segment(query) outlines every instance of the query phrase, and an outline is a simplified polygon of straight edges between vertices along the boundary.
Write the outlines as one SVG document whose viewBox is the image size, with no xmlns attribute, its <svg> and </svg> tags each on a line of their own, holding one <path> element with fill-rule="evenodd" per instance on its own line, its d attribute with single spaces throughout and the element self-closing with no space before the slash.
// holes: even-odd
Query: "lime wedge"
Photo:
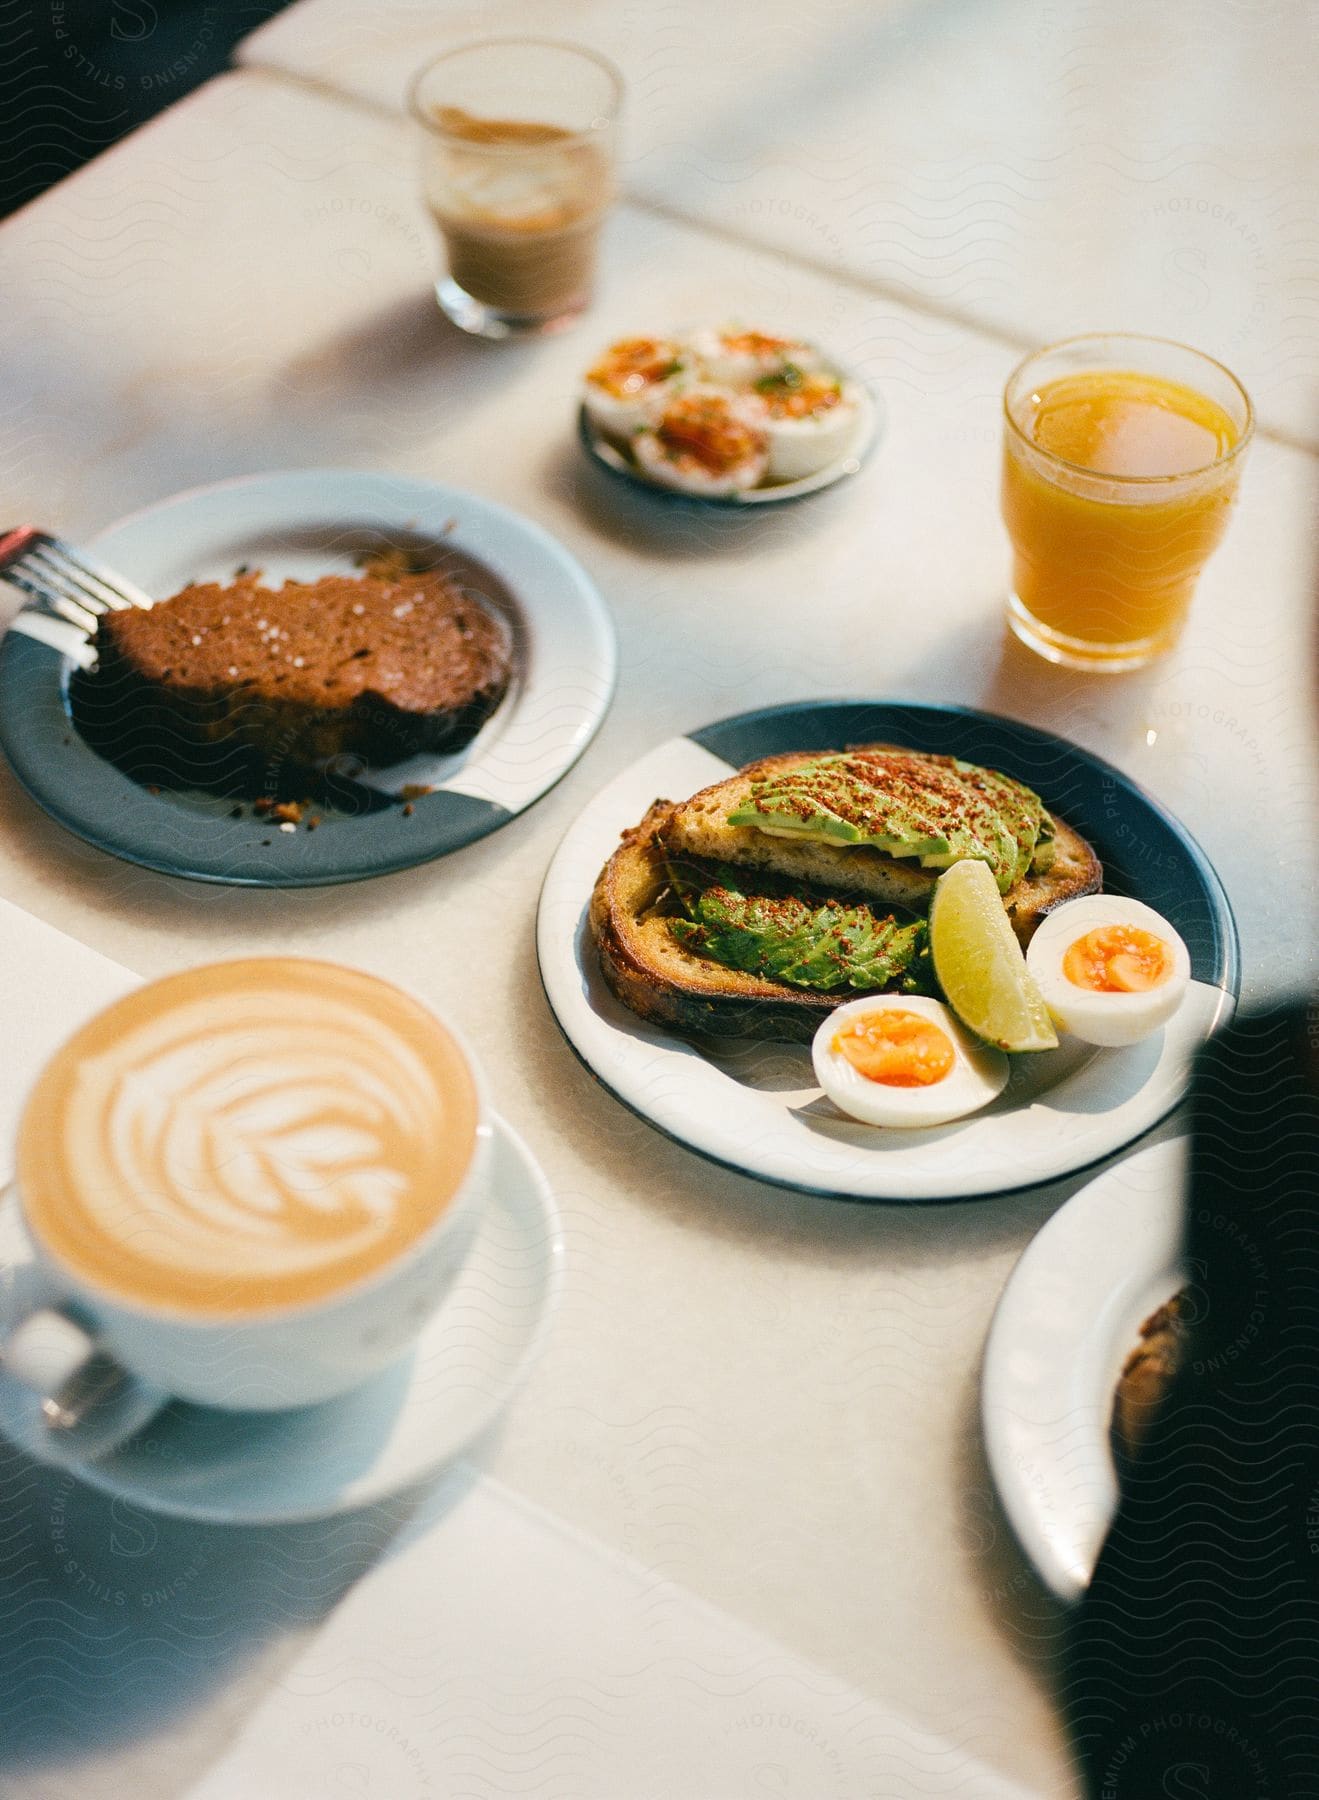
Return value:
<svg viewBox="0 0 1319 1800">
<path fill-rule="evenodd" d="M 930 945 L 935 974 L 951 1008 L 974 1033 L 1010 1053 L 1053 1049 L 1059 1043 L 1047 1010 L 1004 909 L 995 880 L 987 864 L 969 859 L 956 863 L 938 878 L 929 915 Z"/>
</svg>

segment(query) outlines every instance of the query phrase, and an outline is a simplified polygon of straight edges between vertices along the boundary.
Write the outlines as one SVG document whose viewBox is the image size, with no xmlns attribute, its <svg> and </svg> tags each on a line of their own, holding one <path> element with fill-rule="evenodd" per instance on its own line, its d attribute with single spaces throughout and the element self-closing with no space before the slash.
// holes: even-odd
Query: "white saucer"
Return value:
<svg viewBox="0 0 1319 1800">
<path fill-rule="evenodd" d="M 1186 1138 L 1154 1143 L 1103 1173 L 1074 1195 L 1039 1232 L 1017 1264 L 996 1309 L 983 1360 L 981 1407 L 987 1457 L 1001 1503 L 1025 1554 L 1045 1583 L 1063 1600 L 1076 1601 L 1088 1583 L 1118 1502 L 1119 1490 L 1109 1437 L 1115 1386 L 1144 1320 L 1186 1283 L 1182 1259 Z"/>
<path fill-rule="evenodd" d="M 354 1510 L 421 1482 L 457 1456 L 492 1423 L 539 1351 L 557 1295 L 564 1252 L 558 1211 L 546 1179 L 523 1142 L 503 1121 L 496 1119 L 492 1201 L 468 1259 L 449 1295 L 408 1358 L 347 1395 L 320 1405 L 277 1414 L 230 1413 L 175 1403 L 117 1450 L 95 1461 L 60 1456 L 58 1462 L 95 1487 L 167 1514 L 226 1524 L 288 1523 Z M 39 1423 L 31 1395 L 0 1377 L 0 1432 L 34 1457 L 53 1462 L 49 1435 Z M 12 1274 L 27 1252 L 16 1207 L 10 1202 L 0 1214 L 0 1271 Z"/>
</svg>

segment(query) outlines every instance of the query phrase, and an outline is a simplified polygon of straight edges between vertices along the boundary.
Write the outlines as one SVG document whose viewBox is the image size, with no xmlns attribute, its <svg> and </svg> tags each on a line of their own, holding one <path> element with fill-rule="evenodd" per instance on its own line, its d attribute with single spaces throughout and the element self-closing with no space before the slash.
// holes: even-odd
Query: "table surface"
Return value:
<svg viewBox="0 0 1319 1800">
<path fill-rule="evenodd" d="M 385 467 L 466 486 L 528 513 L 577 553 L 612 605 L 621 639 L 619 693 L 598 738 L 560 788 L 502 832 L 437 864 L 353 887 L 286 893 L 204 888 L 118 864 L 69 838 L 0 775 L 0 890 L 143 976 L 242 949 L 330 955 L 407 983 L 460 1022 L 561 1197 L 570 1244 L 566 1291 L 551 1345 L 486 1458 L 502 1480 L 1047 1795 L 1072 1791 L 1049 1685 L 1060 1620 L 1010 1541 L 990 1488 L 976 1421 L 979 1359 L 990 1314 L 1017 1255 L 1077 1181 L 973 1206 L 858 1208 L 782 1193 L 699 1161 L 623 1111 L 580 1069 L 546 1013 L 532 951 L 535 898 L 548 859 L 574 814 L 616 769 L 664 737 L 755 704 L 858 692 L 986 706 L 1062 733 L 1117 763 L 1181 816 L 1219 868 L 1239 915 L 1247 997 L 1301 984 L 1316 923 L 1311 655 L 1316 436 L 1315 224 L 1299 6 L 1171 5 L 1148 40 L 1127 6 L 823 5 L 761 8 L 745 82 L 723 89 L 711 70 L 737 53 L 723 8 L 520 4 L 517 27 L 591 39 L 615 53 L 630 81 L 635 133 L 627 199 L 609 225 L 600 302 L 578 334 L 510 347 L 468 341 L 442 324 L 431 293 L 434 254 L 396 101 L 401 75 L 441 39 L 497 29 L 514 8 L 305 0 L 247 42 L 244 70 L 214 81 L 0 229 L 9 506 L 78 537 L 179 487 L 263 468 L 331 464 Z M 152 1586 L 126 1577 L 144 1521 L 11 1460 L 0 1465 L 18 1550 L 0 1549 L 0 1661 L 33 1724 L 0 1753 L 0 1788 L 23 1797 L 174 1796 L 207 1764 L 398 1521 L 392 1510 L 290 1532 L 204 1533 L 152 1522 Z M 1021 341 L 1100 321 L 1172 328 L 1226 355 L 1259 390 L 1263 418 L 1230 534 L 1207 571 L 1183 645 L 1153 671 L 1103 682 L 1044 667 L 1002 634 L 1006 549 L 997 515 L 998 395 Z M 711 516 L 660 506 L 589 467 L 572 437 L 573 383 L 593 344 L 634 328 L 733 313 L 806 331 L 859 368 L 885 396 L 888 432 L 861 476 L 795 509 Z M 1126 138 L 1171 55 L 1196 66 L 1155 137 Z M 791 129 L 780 139 L 750 92 L 780 94 Z M 1130 269 L 1119 252 L 1141 207 L 1149 241 Z M 1257 253 L 1198 200 L 1250 218 Z M 1196 275 L 1215 297 L 1198 315 L 1186 294 Z"/>
<path fill-rule="evenodd" d="M 1218 354 L 1244 378 L 1265 420 L 1314 448 L 1319 444 L 1314 375 L 1319 306 L 1313 173 L 1319 32 L 1301 0 L 877 0 L 767 0 L 711 6 L 707 0 L 371 0 L 303 0 L 247 39 L 240 60 L 334 87 L 387 110 L 401 110 L 410 73 L 431 54 L 473 35 L 537 32 L 585 41 L 614 59 L 629 81 L 622 154 L 629 191 L 649 203 L 756 243 L 773 243 L 829 272 L 856 276 L 881 293 L 1002 334 L 1025 349 L 1094 326 L 1168 334 Z"/>
</svg>

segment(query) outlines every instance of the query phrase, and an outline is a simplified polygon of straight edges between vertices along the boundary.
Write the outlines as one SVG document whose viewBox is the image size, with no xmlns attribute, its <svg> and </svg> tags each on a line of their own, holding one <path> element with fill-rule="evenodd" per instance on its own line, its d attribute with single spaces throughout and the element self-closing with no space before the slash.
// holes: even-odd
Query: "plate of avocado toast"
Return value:
<svg viewBox="0 0 1319 1800">
<path fill-rule="evenodd" d="M 1010 720 L 963 708 L 862 700 L 792 704 L 739 715 L 662 744 L 613 779 L 570 828 L 546 876 L 538 917 L 538 957 L 548 1001 L 569 1043 L 597 1080 L 665 1135 L 718 1162 L 777 1185 L 860 1201 L 934 1201 L 981 1197 L 1059 1179 L 1095 1163 L 1144 1134 L 1181 1100 L 1193 1051 L 1233 1010 L 1240 980 L 1236 930 L 1219 878 L 1183 827 L 1116 769 L 1063 740 Z M 928 912 L 940 875 L 964 859 L 987 863 L 1015 939 L 1025 948 L 1041 920 L 1064 903 L 1102 891 L 1143 902 L 1163 915 L 1188 947 L 1192 980 L 1173 1019 L 1127 1049 L 1103 1049 L 1068 1038 L 1042 1052 L 1013 1055 L 1006 1088 L 985 1110 L 943 1125 L 908 1129 L 870 1126 L 844 1114 L 820 1092 L 810 1042 L 835 1009 L 864 995 L 941 995 L 930 952 Z"/>
</svg>

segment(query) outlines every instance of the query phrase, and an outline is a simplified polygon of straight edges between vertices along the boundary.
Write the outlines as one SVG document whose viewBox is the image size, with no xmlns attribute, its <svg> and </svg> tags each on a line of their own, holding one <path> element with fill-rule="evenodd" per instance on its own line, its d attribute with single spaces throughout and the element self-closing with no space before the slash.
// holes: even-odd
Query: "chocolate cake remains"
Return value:
<svg viewBox="0 0 1319 1800">
<path fill-rule="evenodd" d="M 115 611 L 102 617 L 95 635 L 96 669 L 85 682 L 75 714 L 97 747 L 142 760 L 142 752 L 182 762 L 184 779 L 195 779 L 198 746 L 234 769 L 259 758 L 269 787 L 269 769 L 314 770 L 343 755 L 386 766 L 422 751 L 453 750 L 469 739 L 498 704 L 510 679 L 511 643 L 503 625 L 437 569 L 414 573 L 386 562 L 359 577 L 340 575 L 268 588 L 257 571 L 226 584 L 196 583 L 148 610 Z"/>
</svg>

